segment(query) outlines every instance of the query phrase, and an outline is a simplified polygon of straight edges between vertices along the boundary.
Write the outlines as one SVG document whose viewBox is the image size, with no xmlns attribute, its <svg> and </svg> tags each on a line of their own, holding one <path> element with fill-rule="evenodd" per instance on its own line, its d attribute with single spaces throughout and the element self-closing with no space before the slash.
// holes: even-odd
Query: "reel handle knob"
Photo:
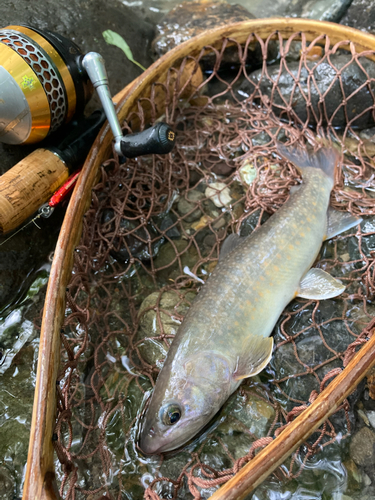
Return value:
<svg viewBox="0 0 375 500">
<path fill-rule="evenodd" d="M 123 155 L 127 158 L 135 158 L 133 157 L 149 154 L 166 154 L 172 151 L 175 143 L 175 132 L 171 129 L 169 125 L 163 122 L 159 122 L 153 126 L 141 132 L 127 135 L 121 139 L 121 150 Z"/>
</svg>

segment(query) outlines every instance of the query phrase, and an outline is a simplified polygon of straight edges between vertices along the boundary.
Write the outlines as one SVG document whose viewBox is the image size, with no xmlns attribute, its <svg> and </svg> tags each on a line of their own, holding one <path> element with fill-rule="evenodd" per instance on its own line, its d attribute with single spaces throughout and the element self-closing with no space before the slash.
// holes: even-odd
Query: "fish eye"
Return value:
<svg viewBox="0 0 375 500">
<path fill-rule="evenodd" d="M 164 425 L 173 425 L 179 421 L 181 416 L 181 408 L 176 404 L 173 403 L 161 408 L 160 415 L 161 420 Z"/>
</svg>

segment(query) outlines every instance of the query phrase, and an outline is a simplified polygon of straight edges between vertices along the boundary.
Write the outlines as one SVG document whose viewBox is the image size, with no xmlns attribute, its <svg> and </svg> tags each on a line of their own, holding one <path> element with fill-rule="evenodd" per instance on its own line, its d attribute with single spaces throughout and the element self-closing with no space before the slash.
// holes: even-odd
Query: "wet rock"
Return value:
<svg viewBox="0 0 375 500">
<path fill-rule="evenodd" d="M 279 130 L 275 127 L 273 127 L 269 129 L 269 133 L 262 131 L 260 132 L 251 137 L 251 141 L 254 147 L 255 146 L 262 146 L 268 144 L 273 141 L 272 135 L 271 134 L 276 135 L 276 140 L 282 142 L 286 139 L 286 135 L 284 129 Z"/>
<path fill-rule="evenodd" d="M 243 391 L 238 391 L 234 394 L 230 398 L 220 412 L 215 418 L 213 425 L 214 430 L 208 431 L 208 438 L 204 445 L 200 458 L 203 463 L 206 463 L 217 470 L 222 470 L 233 465 L 227 451 L 236 459 L 245 456 L 248 452 L 253 442 L 257 439 L 266 435 L 273 421 L 275 414 L 275 410 L 268 401 L 268 392 L 259 386 L 256 391 L 246 384 Z M 197 439 L 195 447 L 199 446 L 205 436 L 204 433 L 202 437 Z"/>
<path fill-rule="evenodd" d="M 152 44 L 153 50 L 157 56 L 161 56 L 179 44 L 197 35 L 206 30 L 231 23 L 244 21 L 255 17 L 247 11 L 247 9 L 239 5 L 232 5 L 224 1 L 213 2 L 207 1 L 201 1 L 187 2 L 185 1 L 172 9 L 158 24 L 156 30 L 156 36 Z M 237 48 L 231 54 L 226 57 L 232 58 L 237 56 Z"/>
<path fill-rule="evenodd" d="M 168 352 L 168 348 L 181 322 L 181 318 L 185 315 L 190 306 L 191 301 L 195 298 L 196 294 L 194 291 L 188 291 L 181 289 L 179 293 L 167 291 L 163 293 L 155 292 L 150 295 L 143 301 L 139 311 L 139 328 L 135 338 L 138 348 L 143 359 L 151 365 L 157 365 L 160 369 Z M 167 341 L 155 339 L 163 334 L 166 336 Z M 159 315 L 155 309 L 158 303 Z M 161 324 L 163 331 L 161 330 Z"/>
<path fill-rule="evenodd" d="M 266 165 L 267 159 L 259 156 L 255 159 L 249 158 L 245 159 L 238 171 L 240 179 L 245 186 L 249 186 L 253 184 L 258 177 L 258 184 L 263 186 L 259 190 L 260 193 L 264 193 L 270 190 L 265 185 L 267 178 L 269 174 L 269 168 L 274 173 L 273 178 L 279 177 L 281 169 L 280 165 L 278 163 L 272 164 L 259 168 L 262 164 L 262 162 Z"/>
<path fill-rule="evenodd" d="M 363 31 L 374 32 L 375 30 L 375 0 L 353 0 L 350 6 L 345 14 L 341 20 L 341 24 L 347 25 Z"/>
<path fill-rule="evenodd" d="M 374 102 L 371 92 L 375 92 L 375 85 L 371 84 L 372 90 L 365 86 L 348 100 L 348 96 L 357 91 L 360 86 L 368 79 L 367 75 L 371 78 L 375 77 L 375 63 L 364 57 L 359 59 L 363 69 L 354 61 L 343 69 L 353 58 L 348 54 L 338 54 L 330 57 L 332 65 L 323 60 L 317 67 L 315 61 L 307 61 L 308 70 L 313 70 L 314 80 L 310 77 L 307 69 L 303 66 L 300 72 L 298 62 L 292 62 L 288 64 L 288 71 L 284 70 L 280 71 L 280 64 L 275 64 L 268 67 L 269 78 L 262 75 L 262 70 L 257 70 L 250 75 L 250 82 L 244 78 L 234 86 L 239 100 L 242 100 L 254 92 L 254 85 L 259 85 L 260 93 L 273 100 L 275 113 L 281 113 L 279 106 L 285 107 L 285 101 L 290 104 L 290 112 L 294 114 L 303 122 L 315 125 L 316 121 L 314 114 L 326 124 L 331 122 L 333 126 L 346 126 L 345 111 L 353 127 L 365 128 L 373 125 L 374 121 L 372 110 Z M 272 97 L 272 91 L 277 82 L 278 91 Z M 337 76 L 337 71 L 341 71 L 342 92 L 340 84 L 340 80 Z M 322 94 L 324 98 L 325 107 L 320 103 Z M 300 85 L 294 88 L 297 77 Z M 347 103 L 343 105 L 343 99 L 347 99 Z M 310 98 L 310 105 L 305 104 Z"/>
<path fill-rule="evenodd" d="M 283 53 L 285 54 L 285 58 L 288 63 L 295 61 L 300 61 L 302 52 L 302 42 L 294 40 L 290 42 L 286 39 L 283 44 Z M 306 59 L 310 61 L 317 61 L 322 58 L 324 52 L 322 47 L 318 45 L 315 45 L 311 47 L 307 43 L 306 52 Z M 277 42 L 279 49 L 278 59 L 280 57 L 280 47 L 279 42 Z"/>
<path fill-rule="evenodd" d="M 180 215 L 183 216 L 186 222 L 193 222 L 197 220 L 201 217 L 202 213 L 201 209 L 199 208 L 198 203 L 204 198 L 204 194 L 196 189 L 194 189 L 187 192 L 186 197 L 181 197 L 178 203 L 177 209 Z"/>
<path fill-rule="evenodd" d="M 1 376 L 0 395 L 0 500 L 7 500 L 22 496 L 21 479 L 27 457 L 32 411 L 38 351 L 38 341 L 32 341 L 14 358 L 12 367 Z M 34 316 L 37 311 L 33 310 Z"/>
<path fill-rule="evenodd" d="M 365 467 L 367 466 L 372 467 L 375 463 L 375 436 L 374 432 L 367 427 L 363 427 L 363 428 L 353 435 L 350 444 L 350 454 L 353 460 L 357 465 Z"/>
<path fill-rule="evenodd" d="M 337 22 L 341 19 L 350 5 L 352 0 L 307 0 L 309 1 L 302 0 L 298 0 L 289 3 L 285 13 L 286 16 L 297 17 Z"/>
<path fill-rule="evenodd" d="M 249 431 L 252 435 L 253 439 L 257 439 L 266 436 L 275 416 L 275 409 L 268 401 L 268 396 L 266 391 L 260 391 L 259 394 L 250 389 L 250 391 L 236 394 L 235 400 L 229 404 L 228 412 L 230 412 L 231 418 L 227 420 L 218 427 L 218 431 L 223 432 L 229 432 L 233 433 L 235 431 L 240 432 Z"/>
<path fill-rule="evenodd" d="M 154 265 L 160 279 L 164 279 L 167 281 L 170 279 L 174 279 L 183 273 L 183 268 L 186 266 L 193 268 L 198 259 L 198 254 L 194 245 L 192 245 L 187 249 L 189 243 L 185 240 L 175 240 L 172 242 L 168 242 L 163 245 L 154 261 Z M 180 265 L 179 259 L 181 262 L 181 268 Z"/>
<path fill-rule="evenodd" d="M 348 475 L 348 488 L 351 490 L 356 490 L 360 488 L 362 483 L 362 475 L 357 466 L 355 462 L 351 459 L 349 459 L 343 463 L 347 471 Z"/>
<path fill-rule="evenodd" d="M 359 134 L 359 135 L 362 139 L 366 139 L 369 141 L 374 143 L 375 141 L 375 127 L 370 127 L 372 128 L 362 130 Z"/>
<path fill-rule="evenodd" d="M 166 236 L 171 239 L 178 239 L 182 236 L 178 228 L 178 224 L 176 224 L 177 220 L 177 218 L 174 214 L 170 213 L 169 213 L 167 214 L 166 214 L 161 217 L 161 222 L 159 219 L 157 222 L 158 228 L 159 226 L 160 231 L 165 231 Z"/>
<path fill-rule="evenodd" d="M 122 262 L 128 262 L 130 258 L 136 258 L 142 261 L 148 261 L 157 254 L 159 248 L 163 242 L 163 238 L 158 237 L 159 233 L 150 221 L 143 225 L 139 220 L 131 220 L 135 217 L 130 214 L 128 219 L 125 214 L 120 220 L 119 227 L 121 233 L 125 235 L 121 238 L 117 237 L 111 237 L 117 232 L 116 228 L 115 215 L 113 209 L 108 209 L 103 214 L 103 222 L 102 233 L 107 237 L 110 242 L 113 239 L 112 243 L 113 247 L 110 252 L 113 257 Z"/>
<path fill-rule="evenodd" d="M 240 236 L 245 237 L 252 233 L 257 225 L 260 217 L 261 215 L 261 210 L 257 210 L 251 214 L 245 219 L 243 221 L 241 224 L 240 229 Z M 261 224 L 263 224 L 270 216 L 268 213 L 264 212 L 263 213 L 261 220 Z"/>
<path fill-rule="evenodd" d="M 375 367 L 372 367 L 367 373 L 366 375 L 368 388 L 369 390 L 369 395 L 372 400 L 375 400 Z"/>
<path fill-rule="evenodd" d="M 216 182 L 209 184 L 205 191 L 205 196 L 213 201 L 216 207 L 220 208 L 225 207 L 230 205 L 232 201 L 232 197 L 231 197 L 229 188 L 224 183 L 220 182 Z"/>
</svg>

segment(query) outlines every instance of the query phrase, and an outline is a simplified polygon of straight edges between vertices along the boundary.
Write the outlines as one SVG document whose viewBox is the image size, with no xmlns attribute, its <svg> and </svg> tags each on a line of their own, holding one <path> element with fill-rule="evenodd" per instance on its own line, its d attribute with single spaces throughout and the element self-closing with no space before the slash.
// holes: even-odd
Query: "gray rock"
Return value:
<svg viewBox="0 0 375 500">
<path fill-rule="evenodd" d="M 353 435 L 350 444 L 350 453 L 351 457 L 356 464 L 360 466 L 367 467 L 365 466 L 372 467 L 375 463 L 375 436 L 374 432 L 367 427 L 363 427 L 363 428 Z"/>
<path fill-rule="evenodd" d="M 182 236 L 178 228 L 178 224 L 176 224 L 178 218 L 173 214 L 168 213 L 159 217 L 157 222 L 158 228 L 159 226 L 160 231 L 165 231 L 166 236 L 171 239 L 178 239 Z"/>
<path fill-rule="evenodd" d="M 315 61 L 307 61 L 307 66 L 313 73 L 315 81 L 309 78 L 309 73 L 305 66 L 301 70 L 299 80 L 299 86 L 293 90 L 299 71 L 299 62 L 292 62 L 288 64 L 289 72 L 285 70 L 280 71 L 280 63 L 275 64 L 268 67 L 269 78 L 262 75 L 262 70 L 257 70 L 250 75 L 250 81 L 244 78 L 234 86 L 239 100 L 243 100 L 254 92 L 254 85 L 258 85 L 261 93 L 271 98 L 273 89 L 277 82 L 278 91 L 273 96 L 274 109 L 276 113 L 281 113 L 279 106 L 285 107 L 285 101 L 290 104 L 291 108 L 290 112 L 296 115 L 301 122 L 316 123 L 316 119 L 314 115 L 325 124 L 332 122 L 333 126 L 346 126 L 345 109 L 348 117 L 354 127 L 364 128 L 374 125 L 374 120 L 372 110 L 367 110 L 374 105 L 374 100 L 367 85 L 361 89 L 347 101 L 347 105 L 342 105 L 344 96 L 346 98 L 356 91 L 369 78 L 375 78 L 375 63 L 364 57 L 359 59 L 363 69 L 354 61 L 343 70 L 344 66 L 350 62 L 352 58 L 350 54 L 335 54 L 330 59 L 335 68 L 326 61 L 322 61 L 317 67 Z M 341 76 L 344 95 L 341 90 L 340 81 L 337 75 L 337 71 L 342 70 Z M 310 91 L 311 104 L 305 105 Z M 324 95 L 325 108 L 320 101 L 321 95 Z M 375 92 L 375 85 L 372 83 L 372 92 Z"/>
<path fill-rule="evenodd" d="M 300 362 L 297 358 L 292 343 L 283 344 L 275 352 L 270 363 L 270 368 L 273 376 L 277 381 L 286 377 L 292 377 L 280 384 L 281 388 L 289 398 L 303 402 L 308 401 L 312 391 L 319 391 L 319 384 L 316 378 L 312 373 L 308 373 L 309 368 L 313 369 L 318 365 L 324 364 L 316 372 L 321 381 L 330 370 L 342 366 L 342 359 L 334 359 L 335 352 L 344 352 L 353 339 L 342 321 L 328 321 L 332 318 L 341 317 L 343 313 L 343 303 L 339 300 L 333 300 L 320 301 L 319 310 L 315 314 L 316 322 L 321 324 L 321 330 L 327 345 L 332 351 L 327 348 L 318 331 L 311 327 L 305 332 L 299 335 L 295 340 L 297 352 Z M 285 325 L 286 330 L 289 335 L 294 335 L 311 324 L 311 315 L 314 304 L 304 308 L 298 313 Z M 346 433 L 346 420 L 343 412 L 339 412 L 330 418 L 335 426 L 336 432 Z M 301 404 L 292 401 L 287 397 L 280 395 L 280 400 L 287 411 L 291 411 L 295 407 Z M 279 324 L 285 318 L 281 317 L 275 331 L 275 345 L 285 339 L 279 330 Z M 291 311 L 300 308 L 300 304 L 292 303 L 289 307 Z M 352 422 L 354 417 L 351 411 L 349 417 Z M 293 375 L 303 374 L 293 379 Z"/>
<path fill-rule="evenodd" d="M 207 30 L 226 24 L 244 21 L 255 17 L 243 7 L 239 5 L 231 5 L 225 1 L 205 1 L 189 2 L 185 1 L 180 3 L 164 16 L 164 18 L 158 23 L 156 31 L 156 37 L 153 43 L 153 49 L 156 55 L 159 57 L 179 44 Z M 238 63 L 238 52 L 236 47 L 230 54 L 228 62 L 233 62 L 233 56 Z"/>
<path fill-rule="evenodd" d="M 362 130 L 359 134 L 359 135 L 362 139 L 366 139 L 372 142 L 375 142 L 375 127 L 370 127 L 372 128 Z"/>
<path fill-rule="evenodd" d="M 352 0 L 293 0 L 288 6 L 285 12 L 286 16 L 307 18 L 325 21 L 329 21 L 338 22 L 343 16 L 350 5 Z"/>
<path fill-rule="evenodd" d="M 233 2 L 239 3 L 250 10 L 255 17 L 260 18 L 279 16 L 303 17 L 321 20 L 333 21 L 336 22 L 340 19 L 351 2 L 351 0 L 291 0 L 233 0 Z"/>
<path fill-rule="evenodd" d="M 177 208 L 180 215 L 183 216 L 186 222 L 193 222 L 199 219 L 202 215 L 202 211 L 198 205 L 199 201 L 205 198 L 204 194 L 196 189 L 193 189 L 186 194 L 186 198 L 181 196 Z"/>
<path fill-rule="evenodd" d="M 180 319 L 186 314 L 191 302 L 195 297 L 196 293 L 188 290 L 183 299 L 177 293 L 170 291 L 166 291 L 160 296 L 160 292 L 155 292 L 149 295 L 142 303 L 139 312 L 140 319 L 138 332 L 134 338 L 142 358 L 151 365 L 155 365 L 160 369 L 168 352 L 168 346 L 172 342 L 173 338 L 176 333 L 180 323 Z M 163 330 L 166 340 L 156 339 L 162 334 L 160 323 L 162 324 Z M 153 309 L 159 301 L 160 315 L 158 318 L 157 312 Z M 181 289 L 179 293 L 184 294 L 185 290 Z"/>
<path fill-rule="evenodd" d="M 259 395 L 254 391 L 250 391 L 236 393 L 235 399 L 229 403 L 228 413 L 230 411 L 230 418 L 228 418 L 216 429 L 223 434 L 232 434 L 247 431 L 252 434 L 252 439 L 258 439 L 267 435 L 269 428 L 275 417 L 275 409 L 268 401 L 268 395 L 266 391 L 261 391 Z M 244 455 L 239 455 L 239 457 Z"/>
<path fill-rule="evenodd" d="M 254 230 L 259 220 L 261 212 L 260 208 L 254 212 L 247 217 L 247 218 L 242 221 L 240 228 L 240 234 L 243 238 L 251 234 Z M 270 216 L 267 212 L 263 212 L 261 223 L 263 224 Z"/>
<path fill-rule="evenodd" d="M 170 284 L 169 280 L 176 278 L 183 273 L 184 266 L 188 266 L 191 270 L 196 263 L 199 257 L 195 245 L 190 245 L 186 251 L 188 244 L 187 240 L 181 240 L 183 239 L 165 243 L 161 248 L 154 262 L 155 269 L 158 269 L 158 278 L 161 280 L 165 280 L 165 284 Z"/>
<path fill-rule="evenodd" d="M 136 258 L 142 261 L 148 261 L 156 255 L 164 240 L 160 235 L 158 238 L 159 233 L 151 220 L 144 224 L 139 220 L 134 220 L 134 213 L 127 216 L 126 212 L 120 220 L 119 225 L 122 234 L 126 236 L 113 238 L 116 231 L 116 225 L 113 209 L 104 210 L 102 221 L 103 220 L 102 233 L 108 240 L 112 242 L 113 247 L 110 252 L 113 257 L 123 262 L 128 262 L 131 257 Z"/>
<path fill-rule="evenodd" d="M 353 0 L 351 4 L 346 13 L 341 20 L 341 24 L 347 25 L 363 31 L 375 32 L 375 0 Z"/>
</svg>

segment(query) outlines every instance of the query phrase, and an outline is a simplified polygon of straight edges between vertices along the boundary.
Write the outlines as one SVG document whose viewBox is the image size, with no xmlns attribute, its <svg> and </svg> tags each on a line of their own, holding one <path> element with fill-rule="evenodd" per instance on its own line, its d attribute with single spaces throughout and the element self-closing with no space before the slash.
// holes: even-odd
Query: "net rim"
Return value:
<svg viewBox="0 0 375 500">
<path fill-rule="evenodd" d="M 37 498 L 54 499 L 58 498 L 54 467 L 54 450 L 52 437 L 56 408 L 56 381 L 59 368 L 60 333 L 64 317 L 66 287 L 69 281 L 73 264 L 73 254 L 81 236 L 85 212 L 90 204 L 91 190 L 98 178 L 98 174 L 101 163 L 109 157 L 113 137 L 107 122 L 102 128 L 87 157 L 67 209 L 57 242 L 44 305 L 32 419 L 27 466 L 24 485 L 23 500 L 29 500 Z M 244 43 L 250 34 L 254 33 L 264 40 L 274 33 L 287 37 L 302 32 L 308 42 L 319 36 L 328 36 L 332 45 L 347 39 L 349 45 L 340 47 L 350 51 L 352 46 L 358 51 L 375 50 L 375 36 L 363 32 L 356 29 L 329 22 L 295 18 L 273 18 L 271 19 L 257 19 L 228 25 L 206 31 L 176 47 L 158 60 L 136 79 L 115 96 L 116 110 L 121 123 L 130 112 L 137 109 L 138 100 L 146 95 L 153 82 L 165 80 L 168 70 L 185 56 L 196 55 L 207 45 L 221 44 L 224 38 L 235 38 L 240 43 Z"/>
</svg>

